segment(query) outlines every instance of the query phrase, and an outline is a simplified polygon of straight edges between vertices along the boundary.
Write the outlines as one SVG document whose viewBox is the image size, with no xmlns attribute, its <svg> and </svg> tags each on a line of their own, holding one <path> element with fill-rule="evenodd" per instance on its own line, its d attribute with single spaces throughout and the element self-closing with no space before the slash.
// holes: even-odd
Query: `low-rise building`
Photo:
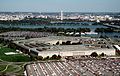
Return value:
<svg viewBox="0 0 120 76">
<path fill-rule="evenodd" d="M 115 50 L 112 46 L 108 45 L 109 44 L 105 41 L 104 40 L 104 39 L 93 38 L 89 38 L 73 37 L 57 36 L 47 36 L 49 37 L 35 38 L 34 38 L 26 40 L 15 41 L 14 43 L 18 46 L 24 49 L 24 48 L 27 49 L 25 48 L 29 49 L 27 50 L 30 55 L 37 56 L 41 56 L 45 57 L 50 56 L 50 57 L 55 54 L 57 55 L 61 55 L 62 57 L 69 56 L 76 56 L 85 55 L 89 55 L 93 52 L 95 52 L 99 54 L 103 53 L 107 55 L 115 55 Z M 101 44 L 99 44 L 97 43 L 101 42 Z M 87 42 L 91 42 L 92 43 L 87 43 Z M 105 46 L 103 47 L 100 46 Z M 74 43 L 76 44 L 73 44 Z"/>
</svg>

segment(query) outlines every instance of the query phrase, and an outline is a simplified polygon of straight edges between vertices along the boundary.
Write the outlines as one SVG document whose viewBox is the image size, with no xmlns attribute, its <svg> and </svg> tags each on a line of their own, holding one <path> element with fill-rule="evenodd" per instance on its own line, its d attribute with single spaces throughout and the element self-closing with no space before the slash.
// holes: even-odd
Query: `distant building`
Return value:
<svg viewBox="0 0 120 76">
<path fill-rule="evenodd" d="M 61 22 L 63 19 L 63 11 L 61 11 Z"/>
</svg>

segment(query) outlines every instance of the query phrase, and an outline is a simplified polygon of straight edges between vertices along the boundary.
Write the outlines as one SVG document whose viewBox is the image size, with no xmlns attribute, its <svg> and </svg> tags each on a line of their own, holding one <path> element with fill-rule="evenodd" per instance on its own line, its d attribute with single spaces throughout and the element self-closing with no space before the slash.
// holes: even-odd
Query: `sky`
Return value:
<svg viewBox="0 0 120 76">
<path fill-rule="evenodd" d="M 58 12 L 62 10 L 62 11 L 67 12 L 120 12 L 120 0 L 0 0 L 0 12 Z"/>
</svg>

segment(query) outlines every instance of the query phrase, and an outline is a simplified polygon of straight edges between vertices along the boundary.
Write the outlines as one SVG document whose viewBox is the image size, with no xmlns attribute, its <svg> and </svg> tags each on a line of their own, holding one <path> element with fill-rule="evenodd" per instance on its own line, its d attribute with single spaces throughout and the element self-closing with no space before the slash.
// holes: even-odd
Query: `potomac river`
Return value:
<svg viewBox="0 0 120 76">
<path fill-rule="evenodd" d="M 96 28 L 109 28 L 107 26 L 101 25 L 82 25 L 70 24 L 66 24 L 52 25 L 6 25 L 0 24 L 0 27 L 9 28 L 9 27 L 13 27 L 18 28 L 16 27 L 21 28 L 34 28 L 32 29 L 37 28 L 42 28 L 46 27 L 51 28 L 66 28 L 64 29 L 71 28 L 75 28 L 73 29 L 82 28 L 90 28 L 91 31 L 95 31 Z M 97 35 L 95 36 L 100 36 L 101 35 L 105 36 L 106 34 L 106 36 L 114 38 L 116 36 L 118 36 L 120 39 L 120 32 L 115 32 L 111 33 L 100 33 Z"/>
</svg>

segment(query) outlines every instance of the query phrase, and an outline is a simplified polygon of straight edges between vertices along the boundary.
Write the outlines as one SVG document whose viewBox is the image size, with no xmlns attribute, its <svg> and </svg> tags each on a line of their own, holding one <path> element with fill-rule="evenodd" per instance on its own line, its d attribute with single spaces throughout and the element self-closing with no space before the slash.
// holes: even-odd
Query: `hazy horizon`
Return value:
<svg viewBox="0 0 120 76">
<path fill-rule="evenodd" d="M 0 0 L 0 12 L 60 12 L 61 10 L 65 12 L 120 12 L 120 0 Z"/>
</svg>

